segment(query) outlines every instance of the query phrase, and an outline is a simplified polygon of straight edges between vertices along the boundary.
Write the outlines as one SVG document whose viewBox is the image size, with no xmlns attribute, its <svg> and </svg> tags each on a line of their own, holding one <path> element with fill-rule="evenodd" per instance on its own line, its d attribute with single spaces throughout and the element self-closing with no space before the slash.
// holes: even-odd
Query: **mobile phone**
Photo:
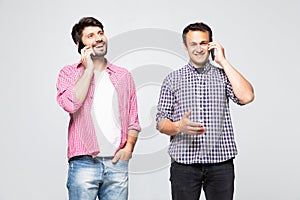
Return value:
<svg viewBox="0 0 300 200">
<path fill-rule="evenodd" d="M 78 53 L 81 54 L 81 49 L 85 47 L 85 46 L 81 40 L 79 42 L 78 49 Z"/>
<path fill-rule="evenodd" d="M 214 62 L 215 57 L 214 50 L 214 49 L 212 49 L 210 50 L 211 58 Z"/>
</svg>

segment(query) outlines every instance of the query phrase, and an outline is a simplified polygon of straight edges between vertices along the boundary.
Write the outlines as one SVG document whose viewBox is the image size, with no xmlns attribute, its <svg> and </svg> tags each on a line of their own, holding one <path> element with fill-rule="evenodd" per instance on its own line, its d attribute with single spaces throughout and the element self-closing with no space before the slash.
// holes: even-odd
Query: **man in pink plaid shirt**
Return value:
<svg viewBox="0 0 300 200">
<path fill-rule="evenodd" d="M 67 185 L 69 195 L 69 199 L 74 200 L 80 199 L 91 200 L 98 198 L 102 200 L 109 200 L 116 199 L 120 200 L 128 198 L 128 162 L 131 157 L 138 135 L 141 129 L 139 124 L 135 84 L 131 75 L 126 69 L 114 65 L 105 58 L 107 51 L 107 39 L 105 35 L 102 23 L 92 17 L 85 17 L 72 27 L 72 36 L 73 40 L 78 47 L 81 58 L 79 62 L 74 64 L 65 66 L 60 72 L 57 83 L 57 99 L 58 103 L 63 109 L 69 113 L 70 117 L 68 132 L 68 155 L 69 167 Z"/>
</svg>

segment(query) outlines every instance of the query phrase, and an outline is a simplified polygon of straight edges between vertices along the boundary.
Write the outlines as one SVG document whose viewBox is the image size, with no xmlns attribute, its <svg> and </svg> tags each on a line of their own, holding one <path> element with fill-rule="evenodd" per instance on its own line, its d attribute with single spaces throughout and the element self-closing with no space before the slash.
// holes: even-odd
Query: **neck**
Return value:
<svg viewBox="0 0 300 200">
<path fill-rule="evenodd" d="M 197 64 L 191 61 L 191 62 L 195 68 L 203 68 L 207 65 L 208 61 L 203 63 L 197 63 Z"/>
<path fill-rule="evenodd" d="M 100 71 L 101 71 L 105 70 L 107 63 L 107 62 L 106 58 L 102 57 L 95 57 L 97 58 L 93 58 L 93 63 L 95 67 L 95 70 Z"/>
</svg>

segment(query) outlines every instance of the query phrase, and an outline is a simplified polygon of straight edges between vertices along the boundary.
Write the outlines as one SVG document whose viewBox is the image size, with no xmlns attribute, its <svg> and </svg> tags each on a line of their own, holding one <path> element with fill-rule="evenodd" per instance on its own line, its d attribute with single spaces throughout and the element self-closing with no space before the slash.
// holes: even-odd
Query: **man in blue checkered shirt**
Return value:
<svg viewBox="0 0 300 200">
<path fill-rule="evenodd" d="M 158 130 L 163 133 L 171 136 L 169 151 L 172 161 L 170 172 L 170 177 L 173 200 L 199 200 L 201 191 L 203 189 L 207 200 L 229 200 L 233 199 L 234 186 L 234 169 L 233 160 L 237 153 L 229 107 L 229 99 L 240 105 L 244 105 L 250 103 L 254 98 L 254 92 L 250 83 L 229 63 L 224 54 L 224 49 L 221 44 L 212 41 L 212 32 L 210 27 L 203 23 L 195 23 L 187 26 L 183 31 L 182 35 L 184 44 L 190 59 L 189 63 L 180 69 L 171 73 L 165 78 L 161 88 L 156 117 Z M 209 59 L 210 54 L 220 67 L 213 66 Z"/>
</svg>

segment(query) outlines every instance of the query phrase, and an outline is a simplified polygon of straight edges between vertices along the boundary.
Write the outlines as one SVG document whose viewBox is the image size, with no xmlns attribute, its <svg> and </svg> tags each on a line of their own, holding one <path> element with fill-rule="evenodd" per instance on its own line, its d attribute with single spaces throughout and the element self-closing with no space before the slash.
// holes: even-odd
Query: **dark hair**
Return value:
<svg viewBox="0 0 300 200">
<path fill-rule="evenodd" d="M 79 22 L 74 25 L 71 32 L 72 38 L 75 44 L 78 44 L 76 43 L 81 42 L 82 34 L 83 29 L 86 27 L 91 26 L 95 26 L 99 27 L 104 31 L 102 23 L 96 19 L 92 17 L 84 17 L 80 19 Z"/>
<path fill-rule="evenodd" d="M 209 36 L 209 42 L 212 42 L 212 31 L 210 27 L 204 23 L 202 22 L 198 22 L 196 23 L 190 24 L 183 30 L 182 37 L 184 44 L 186 44 L 186 34 L 190 31 L 197 31 L 208 32 Z"/>
</svg>

